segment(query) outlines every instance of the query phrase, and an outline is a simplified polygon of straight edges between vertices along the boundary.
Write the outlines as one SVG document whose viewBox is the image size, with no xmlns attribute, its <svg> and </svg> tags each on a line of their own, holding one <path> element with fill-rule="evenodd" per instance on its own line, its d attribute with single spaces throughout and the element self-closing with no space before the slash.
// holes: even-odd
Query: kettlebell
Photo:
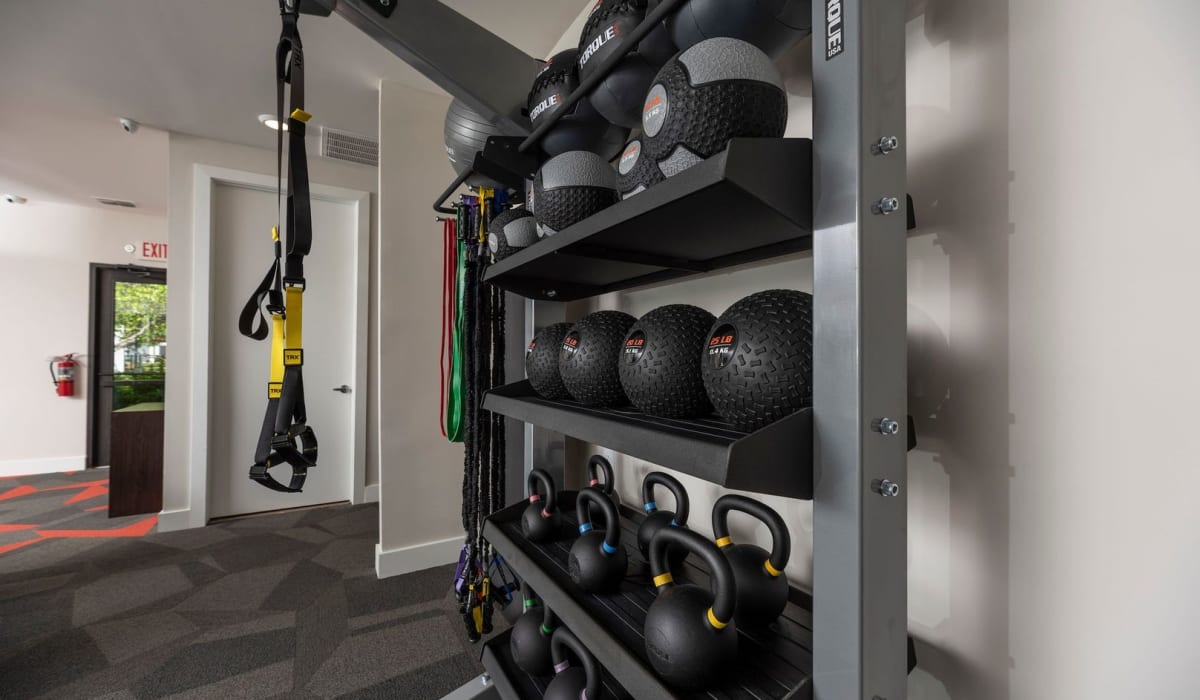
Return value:
<svg viewBox="0 0 1200 700">
<path fill-rule="evenodd" d="M 715 545 L 699 534 L 686 529 L 666 527 L 659 530 L 651 544 L 650 555 L 651 569 L 658 594 L 649 608 L 644 625 L 644 632 L 647 655 L 656 672 L 673 685 L 692 688 L 707 686 L 735 660 L 738 648 L 738 635 L 733 621 L 737 592 L 732 567 Z M 679 547 L 700 556 L 710 569 L 710 590 L 691 584 L 675 584 L 665 556 L 669 547 Z"/>
<path fill-rule="evenodd" d="M 689 498 L 683 485 L 674 477 L 663 472 L 650 472 L 643 480 L 642 489 L 643 507 L 647 515 L 638 528 L 638 546 L 644 556 L 649 557 L 650 544 L 655 534 L 662 529 L 669 527 L 686 527 L 689 511 Z M 666 486 L 673 494 L 676 502 L 676 512 L 658 510 L 654 497 L 654 489 L 656 485 Z M 676 568 L 687 558 L 687 549 L 671 548 L 668 555 L 671 568 Z"/>
<path fill-rule="evenodd" d="M 555 677 L 548 685 L 543 696 L 544 700 L 601 700 L 601 679 L 596 663 L 580 640 L 565 627 L 559 627 L 553 634 L 551 641 L 551 652 Z M 571 667 L 565 654 L 568 650 L 576 656 L 582 664 L 582 668 Z"/>
<path fill-rule="evenodd" d="M 551 658 L 551 637 L 558 622 L 550 608 L 539 601 L 531 588 L 525 585 L 524 613 L 513 626 L 510 641 L 510 647 L 514 660 L 521 669 L 532 675 L 539 676 L 549 676 L 553 671 L 553 664 Z"/>
<path fill-rule="evenodd" d="M 737 597 L 735 616 L 739 623 L 745 627 L 768 625 L 782 613 L 788 600 L 788 581 L 784 572 L 790 553 L 790 535 L 782 518 L 775 510 L 760 502 L 743 496 L 730 494 L 719 498 L 713 508 L 712 523 L 715 542 L 730 564 L 736 581 Z M 730 511 L 739 511 L 750 515 L 766 524 L 772 535 L 772 549 L 770 553 L 754 544 L 734 544 L 729 536 L 728 515 Z"/>
<path fill-rule="evenodd" d="M 627 554 L 619 542 L 620 525 L 616 508 L 599 488 L 589 486 L 581 490 L 577 497 L 577 512 L 580 536 L 572 545 L 569 553 L 568 568 L 572 580 L 584 590 L 591 593 L 605 593 L 615 591 L 625 576 L 627 565 Z M 604 533 L 594 530 L 590 518 L 590 507 L 596 507 L 604 513 Z"/>
<path fill-rule="evenodd" d="M 559 533 L 559 519 L 555 499 L 555 487 L 552 477 L 544 469 L 533 469 L 528 478 L 529 504 L 523 513 L 521 525 L 523 534 L 530 542 L 539 543 L 553 539 Z M 539 485 L 545 496 L 538 492 Z"/>
<path fill-rule="evenodd" d="M 589 478 L 589 486 L 598 488 L 617 506 L 619 514 L 620 498 L 614 487 L 614 474 L 611 462 L 601 455 L 593 455 L 589 460 L 588 466 Z M 590 508 L 591 520 L 599 520 L 603 514 L 596 508 Z M 603 480 L 601 483 L 601 475 Z"/>
</svg>

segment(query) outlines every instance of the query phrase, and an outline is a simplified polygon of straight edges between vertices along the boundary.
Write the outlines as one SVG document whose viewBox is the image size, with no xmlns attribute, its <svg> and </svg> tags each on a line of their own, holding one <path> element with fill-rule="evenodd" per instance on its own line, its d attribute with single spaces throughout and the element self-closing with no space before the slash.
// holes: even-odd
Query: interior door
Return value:
<svg viewBox="0 0 1200 700">
<path fill-rule="evenodd" d="M 248 479 L 266 405 L 270 360 L 270 340 L 256 342 L 240 335 L 237 328 L 238 313 L 268 267 L 272 250 L 269 231 L 276 222 L 276 193 L 230 184 L 217 184 L 212 193 L 212 348 L 209 429 L 209 516 L 215 518 L 347 500 L 352 498 L 354 423 L 353 399 L 356 356 L 354 350 L 358 213 L 355 203 L 312 199 L 313 241 L 311 254 L 305 259 L 306 290 L 304 301 L 304 382 L 308 421 L 319 441 L 318 465 L 310 470 L 302 494 L 276 493 Z M 287 464 L 272 469 L 272 475 L 285 484 L 291 476 Z"/>
</svg>

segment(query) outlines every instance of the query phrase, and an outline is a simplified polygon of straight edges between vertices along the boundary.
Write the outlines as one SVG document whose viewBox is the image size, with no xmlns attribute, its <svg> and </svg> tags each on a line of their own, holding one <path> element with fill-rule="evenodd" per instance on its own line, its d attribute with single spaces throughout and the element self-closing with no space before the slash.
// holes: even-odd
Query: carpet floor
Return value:
<svg viewBox="0 0 1200 700">
<path fill-rule="evenodd" d="M 323 507 L 251 517 L 187 531 L 156 533 L 154 516 L 108 519 L 103 511 L 107 490 L 103 471 L 0 479 L 0 698 L 220 698 L 439 698 L 482 672 L 477 646 L 468 644 L 451 590 L 452 565 L 379 581 L 374 574 L 374 549 L 379 536 L 376 505 Z"/>
</svg>

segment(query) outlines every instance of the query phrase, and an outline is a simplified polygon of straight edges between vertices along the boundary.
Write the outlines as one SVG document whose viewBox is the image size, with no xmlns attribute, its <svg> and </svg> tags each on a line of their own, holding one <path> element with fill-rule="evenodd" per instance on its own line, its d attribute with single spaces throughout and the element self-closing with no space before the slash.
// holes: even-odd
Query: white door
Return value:
<svg viewBox="0 0 1200 700">
<path fill-rule="evenodd" d="M 245 301 L 265 273 L 272 254 L 269 231 L 276 220 L 276 193 L 228 183 L 215 183 L 212 192 L 211 304 L 211 358 L 209 432 L 209 518 L 215 518 L 354 499 L 356 393 L 366 388 L 355 386 L 357 305 L 356 277 L 360 213 L 356 202 L 312 198 L 313 241 L 311 254 L 305 259 L 306 286 L 303 323 L 304 358 L 303 375 L 308 421 L 319 442 L 318 465 L 310 470 L 302 493 L 278 493 L 248 479 L 266 405 L 266 388 L 270 364 L 269 339 L 255 342 L 239 334 L 236 319 Z M 270 470 L 277 480 L 287 485 L 292 471 L 286 463 Z M 333 390 L 346 385 L 350 394 Z"/>
</svg>

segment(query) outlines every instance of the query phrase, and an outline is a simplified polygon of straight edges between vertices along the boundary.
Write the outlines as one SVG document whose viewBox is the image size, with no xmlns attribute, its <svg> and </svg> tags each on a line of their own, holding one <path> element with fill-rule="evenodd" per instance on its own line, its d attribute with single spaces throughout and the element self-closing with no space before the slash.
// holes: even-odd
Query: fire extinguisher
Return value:
<svg viewBox="0 0 1200 700">
<path fill-rule="evenodd" d="M 50 371 L 57 391 L 57 395 L 66 397 L 75 396 L 75 372 L 78 364 L 74 359 L 74 353 L 70 353 L 63 356 L 54 358 L 50 364 Z"/>
</svg>

